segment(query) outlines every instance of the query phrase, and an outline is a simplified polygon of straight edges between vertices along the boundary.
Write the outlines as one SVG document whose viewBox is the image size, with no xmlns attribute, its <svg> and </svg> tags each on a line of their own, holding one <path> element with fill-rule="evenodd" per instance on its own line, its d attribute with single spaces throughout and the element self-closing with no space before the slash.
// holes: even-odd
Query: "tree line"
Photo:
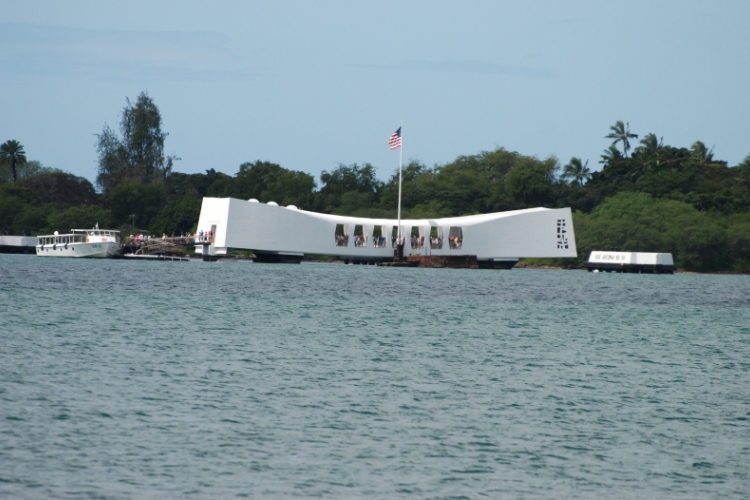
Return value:
<svg viewBox="0 0 750 500">
<path fill-rule="evenodd" d="M 592 250 L 653 251 L 673 253 L 678 267 L 702 271 L 750 271 L 750 155 L 736 167 L 714 158 L 713 151 L 699 140 L 687 148 L 668 145 L 655 134 L 636 135 L 627 124 L 618 120 L 603 137 L 608 145 L 598 160 L 602 169 L 593 172 L 587 159 L 573 158 L 563 166 L 555 157 L 541 159 L 500 148 L 460 157 L 449 163 L 430 167 L 413 160 L 403 167 L 402 213 L 405 218 L 447 217 L 537 207 L 572 207 L 580 259 L 559 262 L 565 265 L 580 265 Z M 209 168 L 205 173 L 187 174 L 173 170 L 178 158 L 163 153 L 167 134 L 161 130 L 161 113 L 145 91 L 133 102 L 127 101 L 121 115 L 119 133 L 105 125 L 95 144 L 99 158 L 96 187 L 86 179 L 27 160 L 19 141 L 8 141 L 0 147 L 0 230 L 15 233 L 40 233 L 94 225 L 118 228 L 128 234 L 141 228 L 156 234 L 177 234 L 195 230 L 203 196 L 253 198 L 325 213 L 371 217 L 395 218 L 398 192 L 398 170 L 385 181 L 378 180 L 375 167 L 368 163 L 345 165 L 323 172 L 318 180 L 306 172 L 289 170 L 269 161 L 242 162 L 233 176 Z"/>
</svg>

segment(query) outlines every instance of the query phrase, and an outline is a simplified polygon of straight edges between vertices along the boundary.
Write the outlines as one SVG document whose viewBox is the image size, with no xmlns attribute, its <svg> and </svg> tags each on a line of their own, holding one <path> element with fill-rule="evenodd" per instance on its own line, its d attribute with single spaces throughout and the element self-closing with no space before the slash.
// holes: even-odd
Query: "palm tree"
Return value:
<svg viewBox="0 0 750 500">
<path fill-rule="evenodd" d="M 657 138 L 655 134 L 649 133 L 640 141 L 640 145 L 635 149 L 630 168 L 630 174 L 634 182 L 647 176 L 649 172 L 658 172 L 661 166 L 662 154 L 664 147 L 662 139 Z"/>
<path fill-rule="evenodd" d="M 10 162 L 13 180 L 15 183 L 17 179 L 17 173 L 16 166 L 24 165 L 26 162 L 25 152 L 22 145 L 17 140 L 9 140 L 0 146 L 0 161 Z"/>
<path fill-rule="evenodd" d="M 601 156 L 601 160 L 599 163 L 603 164 L 604 168 L 611 167 L 616 167 L 623 163 L 624 158 L 614 145 L 610 145 L 604 152 Z"/>
<path fill-rule="evenodd" d="M 737 175 L 736 180 L 738 184 L 745 187 L 750 191 L 750 155 L 748 155 L 741 164 L 736 167 L 737 171 Z"/>
<path fill-rule="evenodd" d="M 664 147 L 663 142 L 663 138 L 659 139 L 655 134 L 649 132 L 640 142 L 641 146 L 639 146 L 638 150 L 643 152 L 645 155 L 650 156 L 658 155 L 661 149 Z"/>
<path fill-rule="evenodd" d="M 691 152 L 691 156 L 698 164 L 704 165 L 713 162 L 713 147 L 709 150 L 706 146 L 702 141 L 696 141 L 690 148 Z"/>
<path fill-rule="evenodd" d="M 580 158 L 573 157 L 570 161 L 564 168 L 561 178 L 566 179 L 571 179 L 573 182 L 577 180 L 581 187 L 587 179 L 591 179 L 591 173 L 587 166 L 588 164 L 588 159 L 584 165 Z"/>
<path fill-rule="evenodd" d="M 629 122 L 625 125 L 622 120 L 618 120 L 615 125 L 610 127 L 611 133 L 604 137 L 613 140 L 612 146 L 618 142 L 622 142 L 623 152 L 624 157 L 627 158 L 627 153 L 630 148 L 629 138 L 638 138 L 638 134 L 634 134 L 629 131 Z"/>
</svg>

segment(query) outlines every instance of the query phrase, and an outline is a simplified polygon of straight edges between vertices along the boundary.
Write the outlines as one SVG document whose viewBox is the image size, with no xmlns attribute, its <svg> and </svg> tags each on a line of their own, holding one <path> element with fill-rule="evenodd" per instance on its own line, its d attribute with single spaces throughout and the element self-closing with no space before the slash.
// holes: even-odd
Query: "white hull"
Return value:
<svg viewBox="0 0 750 500">
<path fill-rule="evenodd" d="M 100 242 L 96 243 L 92 242 L 77 242 L 75 243 L 48 245 L 36 245 L 36 255 L 42 257 L 62 257 L 85 258 L 112 258 L 120 246 L 117 242 Z"/>
</svg>

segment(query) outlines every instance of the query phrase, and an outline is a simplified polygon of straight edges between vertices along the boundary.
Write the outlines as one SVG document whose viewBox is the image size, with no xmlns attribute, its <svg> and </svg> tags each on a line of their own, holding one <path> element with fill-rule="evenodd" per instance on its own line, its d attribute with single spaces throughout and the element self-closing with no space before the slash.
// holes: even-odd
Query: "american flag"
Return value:
<svg viewBox="0 0 750 500">
<path fill-rule="evenodd" d="M 402 144 L 401 133 L 401 127 L 399 127 L 396 132 L 391 135 L 389 139 L 389 146 L 391 150 L 400 148 Z"/>
</svg>

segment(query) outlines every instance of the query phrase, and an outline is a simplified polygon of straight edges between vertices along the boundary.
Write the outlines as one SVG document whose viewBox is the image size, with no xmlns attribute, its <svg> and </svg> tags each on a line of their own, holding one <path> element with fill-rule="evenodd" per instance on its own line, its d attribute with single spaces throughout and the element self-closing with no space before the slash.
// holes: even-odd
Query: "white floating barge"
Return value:
<svg viewBox="0 0 750 500">
<path fill-rule="evenodd" d="M 36 245 L 38 241 L 36 237 L 26 236 L 0 235 L 0 253 L 31 254 L 36 253 Z"/>
<path fill-rule="evenodd" d="M 377 219 L 343 216 L 303 211 L 292 205 L 283 207 L 273 202 L 261 203 L 254 199 L 215 198 L 205 197 L 203 201 L 197 230 L 210 235 L 210 245 L 196 247 L 198 254 L 206 248 L 212 257 L 224 255 L 231 249 L 252 250 L 258 262 L 299 262 L 305 254 L 336 256 L 346 262 L 374 264 L 393 261 L 398 221 L 391 219 Z M 404 256 L 476 256 L 479 268 L 510 268 L 521 258 L 573 258 L 577 256 L 576 245 L 570 209 L 531 208 L 523 210 L 438 219 L 401 219 L 401 234 L 406 236 Z"/>
<path fill-rule="evenodd" d="M 616 252 L 612 251 L 593 251 L 590 255 L 589 261 L 585 265 L 589 272 L 647 273 L 656 274 L 673 274 L 675 269 L 671 253 Z"/>
</svg>

